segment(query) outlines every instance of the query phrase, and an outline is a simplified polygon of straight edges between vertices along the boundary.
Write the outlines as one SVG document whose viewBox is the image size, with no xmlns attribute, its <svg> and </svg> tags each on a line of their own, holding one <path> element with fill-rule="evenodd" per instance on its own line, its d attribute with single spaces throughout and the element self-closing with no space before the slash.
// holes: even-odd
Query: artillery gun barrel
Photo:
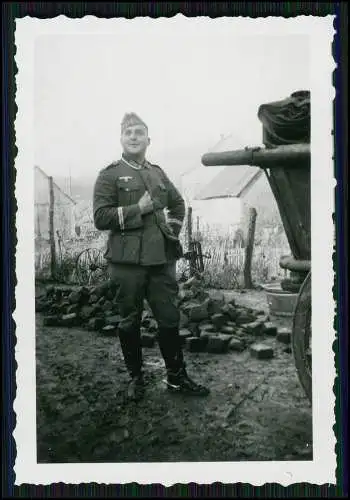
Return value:
<svg viewBox="0 0 350 500">
<path fill-rule="evenodd" d="M 298 144 L 279 146 L 274 148 L 247 148 L 240 150 L 208 153 L 203 155 L 201 161 L 204 166 L 222 166 L 243 165 L 258 166 L 264 168 L 271 168 L 280 166 L 288 162 L 300 162 L 303 164 L 311 159 L 310 143 Z"/>
</svg>

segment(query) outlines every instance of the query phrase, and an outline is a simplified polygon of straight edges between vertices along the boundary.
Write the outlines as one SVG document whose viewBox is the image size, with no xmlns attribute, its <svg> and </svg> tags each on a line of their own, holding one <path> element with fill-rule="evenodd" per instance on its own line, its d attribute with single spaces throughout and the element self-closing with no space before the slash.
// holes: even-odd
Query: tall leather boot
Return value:
<svg viewBox="0 0 350 500">
<path fill-rule="evenodd" d="M 131 378 L 127 391 L 128 398 L 136 401 L 141 399 L 144 395 L 144 380 L 142 370 L 142 349 L 139 329 L 131 331 L 124 331 L 119 328 L 119 338 L 125 364 Z"/>
<path fill-rule="evenodd" d="M 185 365 L 179 332 L 178 328 L 159 328 L 159 347 L 164 360 L 167 372 L 167 377 L 166 381 L 167 387 L 170 392 L 174 392 L 186 394 L 194 396 L 205 396 L 210 393 L 209 389 L 195 382 L 188 376 Z"/>
</svg>

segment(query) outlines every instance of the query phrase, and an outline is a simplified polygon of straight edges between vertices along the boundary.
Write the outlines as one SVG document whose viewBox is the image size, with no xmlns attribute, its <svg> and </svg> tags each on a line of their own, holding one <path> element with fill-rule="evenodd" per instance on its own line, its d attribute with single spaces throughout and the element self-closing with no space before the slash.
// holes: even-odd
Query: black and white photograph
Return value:
<svg viewBox="0 0 350 500">
<path fill-rule="evenodd" d="M 177 483 L 247 482 L 251 484 L 308 482 L 318 484 L 334 482 L 336 466 L 334 426 L 334 314 L 332 261 L 334 196 L 332 127 L 333 18 L 189 18 L 179 15 L 172 18 L 100 19 L 92 17 L 16 20 L 16 148 L 17 249 L 16 254 L 16 384 L 16 482 L 20 483 L 132 482 L 171 485 Z"/>
</svg>

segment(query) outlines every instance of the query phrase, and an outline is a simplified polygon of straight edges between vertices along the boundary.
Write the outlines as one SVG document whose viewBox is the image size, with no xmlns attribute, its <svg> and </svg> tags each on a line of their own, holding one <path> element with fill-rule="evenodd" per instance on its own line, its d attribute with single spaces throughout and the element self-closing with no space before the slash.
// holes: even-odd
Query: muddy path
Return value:
<svg viewBox="0 0 350 500">
<path fill-rule="evenodd" d="M 124 366 L 118 340 L 81 329 L 44 327 L 41 314 L 37 314 L 36 346 L 37 380 L 37 457 L 39 463 L 109 462 L 226 461 L 312 460 L 312 413 L 310 405 L 298 381 L 290 348 L 271 337 L 263 340 L 274 348 L 274 359 L 260 360 L 253 358 L 248 350 L 241 353 L 231 352 L 219 354 L 185 352 L 189 375 L 209 386 L 211 393 L 207 398 L 195 399 L 167 393 L 163 381 L 165 373 L 158 347 L 144 349 L 147 391 L 145 400 L 136 404 L 125 403 L 124 390 L 128 378 Z M 266 310 L 266 302 L 261 292 L 242 294 L 230 292 L 240 304 Z M 284 319 L 277 322 L 287 326 L 289 322 Z"/>
</svg>

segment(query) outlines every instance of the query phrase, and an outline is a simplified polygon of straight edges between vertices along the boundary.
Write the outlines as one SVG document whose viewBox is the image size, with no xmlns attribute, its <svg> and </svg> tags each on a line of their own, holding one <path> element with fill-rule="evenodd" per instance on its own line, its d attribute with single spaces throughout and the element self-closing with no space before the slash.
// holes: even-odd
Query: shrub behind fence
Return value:
<svg viewBox="0 0 350 500">
<path fill-rule="evenodd" d="M 193 237 L 201 242 L 202 250 L 204 257 L 204 270 L 203 277 L 208 287 L 227 289 L 243 287 L 243 273 L 245 258 L 245 248 L 238 244 L 231 231 L 221 231 L 216 228 L 212 229 L 207 225 L 204 229 L 202 224 L 202 230 L 198 234 L 198 227 L 194 228 Z M 81 238 L 61 239 L 56 239 L 57 269 L 57 275 L 62 281 L 71 282 L 75 279 L 75 268 L 78 255 L 83 251 L 89 248 L 96 248 L 105 251 L 107 232 L 90 231 Z M 273 240 L 267 243 L 260 243 L 254 246 L 252 265 L 252 278 L 254 283 L 266 283 L 274 277 L 278 278 L 284 276 L 284 272 L 279 265 L 280 256 L 290 254 L 290 249 L 278 239 L 274 242 Z M 50 245 L 48 240 L 37 238 L 35 242 L 35 271 L 38 278 L 50 278 Z M 184 259 L 179 259 L 177 266 L 178 276 L 189 276 L 189 263 Z M 179 238 L 186 252 L 189 248 L 187 225 L 186 219 Z"/>
</svg>

